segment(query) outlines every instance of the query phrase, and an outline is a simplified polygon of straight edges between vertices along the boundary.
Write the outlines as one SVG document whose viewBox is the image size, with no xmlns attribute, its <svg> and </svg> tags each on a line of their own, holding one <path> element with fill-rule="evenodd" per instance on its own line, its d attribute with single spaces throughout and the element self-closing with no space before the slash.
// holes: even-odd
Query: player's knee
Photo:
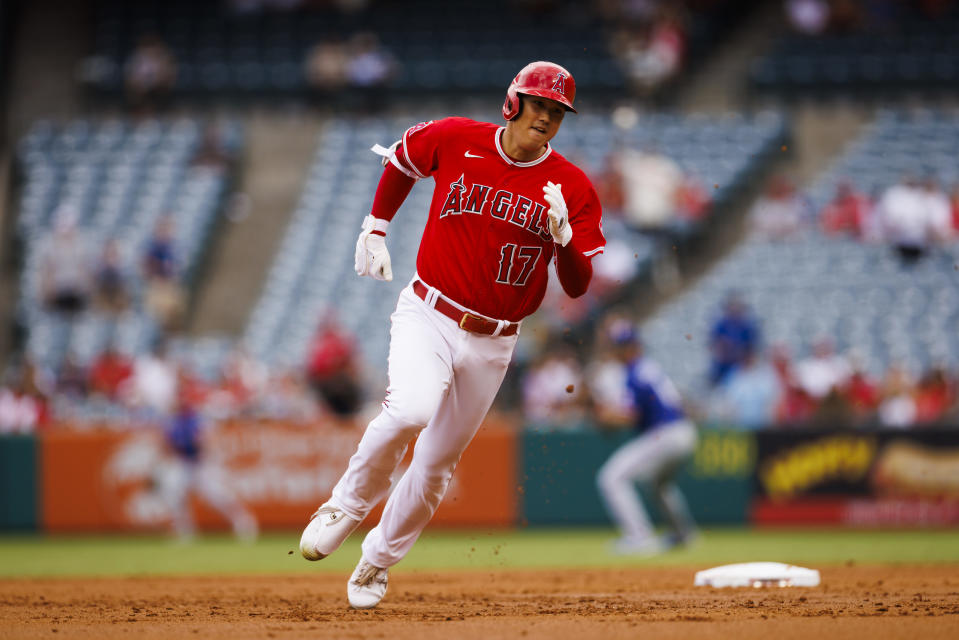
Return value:
<svg viewBox="0 0 959 640">
<path fill-rule="evenodd" d="M 621 480 L 618 473 L 610 465 L 601 467 L 596 476 L 596 483 L 598 488 L 601 492 L 610 490 L 619 484 L 620 484 Z"/>
<path fill-rule="evenodd" d="M 411 428 L 422 429 L 432 418 L 439 405 L 429 397 L 414 397 L 400 400 L 391 398 L 386 411 L 397 421 Z"/>
</svg>

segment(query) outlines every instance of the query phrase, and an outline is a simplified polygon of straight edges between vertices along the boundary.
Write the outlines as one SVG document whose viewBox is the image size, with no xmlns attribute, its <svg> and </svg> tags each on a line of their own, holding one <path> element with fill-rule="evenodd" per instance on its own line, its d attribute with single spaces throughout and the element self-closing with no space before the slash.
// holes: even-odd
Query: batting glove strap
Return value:
<svg viewBox="0 0 959 640">
<path fill-rule="evenodd" d="M 564 247 L 569 243 L 573 235 L 571 226 L 568 220 L 568 210 L 561 191 L 561 185 L 549 182 L 543 187 L 544 199 L 549 206 L 548 214 L 549 224 L 549 230 L 554 241 Z"/>
<path fill-rule="evenodd" d="M 381 165 L 385 167 L 392 159 L 395 155 L 396 150 L 401 141 L 402 140 L 398 140 L 387 148 L 377 143 L 373 145 L 370 149 L 372 152 L 381 157 Z"/>
<path fill-rule="evenodd" d="M 388 222 L 384 220 L 379 220 L 368 214 L 363 222 L 362 229 L 357 240 L 355 255 L 355 272 L 361 276 L 369 276 L 377 280 L 392 281 L 391 259 L 385 243 L 385 236 L 371 233 L 381 225 L 384 232 Z"/>
</svg>

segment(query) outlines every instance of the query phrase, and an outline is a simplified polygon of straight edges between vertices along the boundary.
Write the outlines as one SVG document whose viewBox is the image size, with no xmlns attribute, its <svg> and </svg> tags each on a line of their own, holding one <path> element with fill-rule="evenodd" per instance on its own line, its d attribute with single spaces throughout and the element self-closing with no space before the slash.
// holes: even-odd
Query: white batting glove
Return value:
<svg viewBox="0 0 959 640">
<path fill-rule="evenodd" d="M 568 211 L 561 190 L 561 185 L 549 182 L 543 187 L 544 195 L 544 199 L 549 205 L 548 215 L 549 221 L 549 230 L 554 241 L 564 247 L 568 244 L 572 237 L 572 231 L 571 226 L 568 221 Z"/>
<path fill-rule="evenodd" d="M 385 236 L 370 233 L 374 230 L 375 219 L 371 215 L 367 215 L 364 219 L 361 232 L 357 240 L 355 254 L 355 271 L 360 276 L 369 276 L 377 280 L 386 281 L 392 281 L 393 277 L 390 256 L 385 244 Z"/>
</svg>

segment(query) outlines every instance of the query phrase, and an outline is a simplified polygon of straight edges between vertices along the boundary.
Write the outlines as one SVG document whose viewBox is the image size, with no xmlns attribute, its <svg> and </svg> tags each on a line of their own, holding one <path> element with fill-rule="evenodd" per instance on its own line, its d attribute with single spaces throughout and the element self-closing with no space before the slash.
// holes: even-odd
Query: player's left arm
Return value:
<svg viewBox="0 0 959 640">
<path fill-rule="evenodd" d="M 601 207 L 595 191 L 590 184 L 578 189 L 575 183 L 571 186 L 568 206 L 560 184 L 548 182 L 544 189 L 544 199 L 549 206 L 549 228 L 555 242 L 557 275 L 565 292 L 572 298 L 579 297 L 587 291 L 593 273 L 591 258 L 604 250 L 605 242 L 601 227 Z"/>
</svg>

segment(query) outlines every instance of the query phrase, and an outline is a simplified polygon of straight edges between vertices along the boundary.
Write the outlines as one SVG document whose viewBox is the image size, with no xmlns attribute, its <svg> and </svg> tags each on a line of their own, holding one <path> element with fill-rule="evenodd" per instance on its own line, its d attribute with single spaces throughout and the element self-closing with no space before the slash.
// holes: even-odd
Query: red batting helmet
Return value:
<svg viewBox="0 0 959 640">
<path fill-rule="evenodd" d="M 519 94 L 523 94 L 552 99 L 562 104 L 569 111 L 576 112 L 572 105 L 576 91 L 573 76 L 562 66 L 547 61 L 537 61 L 529 64 L 520 71 L 509 86 L 503 108 L 503 117 L 510 121 L 519 114 L 521 105 Z"/>
</svg>

